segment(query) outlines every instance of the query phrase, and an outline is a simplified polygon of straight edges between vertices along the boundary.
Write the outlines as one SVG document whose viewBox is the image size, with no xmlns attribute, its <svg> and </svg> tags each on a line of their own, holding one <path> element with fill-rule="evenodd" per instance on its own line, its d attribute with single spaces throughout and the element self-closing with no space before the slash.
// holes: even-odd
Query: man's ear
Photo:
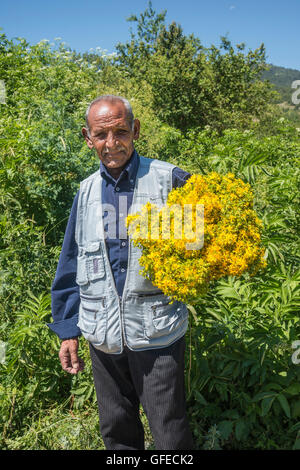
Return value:
<svg viewBox="0 0 300 470">
<path fill-rule="evenodd" d="M 86 142 L 89 148 L 92 149 L 94 148 L 93 144 L 89 136 L 88 131 L 85 127 L 83 128 L 82 129 L 82 134 L 85 139 Z"/>
<path fill-rule="evenodd" d="M 133 136 L 133 140 L 138 140 L 140 132 L 140 121 L 137 119 L 135 119 L 134 122 L 134 127 L 133 131 L 134 135 Z"/>
</svg>

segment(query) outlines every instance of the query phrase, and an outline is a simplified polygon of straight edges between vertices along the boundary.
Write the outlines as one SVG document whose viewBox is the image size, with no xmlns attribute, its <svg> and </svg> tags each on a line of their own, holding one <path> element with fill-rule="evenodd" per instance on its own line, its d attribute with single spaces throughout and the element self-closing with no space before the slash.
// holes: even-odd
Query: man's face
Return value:
<svg viewBox="0 0 300 470">
<path fill-rule="evenodd" d="M 100 159 L 113 176 L 118 176 L 132 155 L 134 148 L 133 141 L 138 139 L 139 135 L 140 123 L 136 118 L 133 130 L 128 120 L 127 112 L 124 104 L 120 101 L 110 102 L 102 101 L 93 105 L 90 110 L 88 118 L 90 132 L 89 136 L 86 128 L 81 129 L 90 150 L 94 147 Z"/>
</svg>

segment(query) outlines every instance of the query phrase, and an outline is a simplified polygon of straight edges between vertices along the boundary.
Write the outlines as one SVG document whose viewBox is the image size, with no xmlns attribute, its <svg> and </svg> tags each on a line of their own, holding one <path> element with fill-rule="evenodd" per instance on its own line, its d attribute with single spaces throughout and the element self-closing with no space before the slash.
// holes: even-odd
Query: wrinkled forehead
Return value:
<svg viewBox="0 0 300 470">
<path fill-rule="evenodd" d="M 93 104 L 90 109 L 88 117 L 89 125 L 93 127 L 93 124 L 101 124 L 99 123 L 107 124 L 115 122 L 128 121 L 128 113 L 126 108 L 124 104 L 120 101 L 111 102 L 105 101 L 101 101 L 101 102 Z"/>
</svg>

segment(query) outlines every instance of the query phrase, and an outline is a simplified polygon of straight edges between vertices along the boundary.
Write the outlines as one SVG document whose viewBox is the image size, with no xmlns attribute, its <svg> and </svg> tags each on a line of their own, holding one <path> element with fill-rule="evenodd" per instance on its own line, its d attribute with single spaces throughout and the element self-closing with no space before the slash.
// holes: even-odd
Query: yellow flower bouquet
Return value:
<svg viewBox="0 0 300 470">
<path fill-rule="evenodd" d="M 253 196 L 250 186 L 230 173 L 224 176 L 214 172 L 207 175 L 193 174 L 183 187 L 171 190 L 165 206 L 159 207 L 149 203 L 143 206 L 140 211 L 127 217 L 127 227 L 134 244 L 142 249 L 140 264 L 143 268 L 141 274 L 147 278 L 165 294 L 176 300 L 191 304 L 206 293 L 211 282 L 228 275 L 239 276 L 246 272 L 253 274 L 265 266 L 264 251 L 260 243 L 262 224 L 253 208 Z"/>
</svg>

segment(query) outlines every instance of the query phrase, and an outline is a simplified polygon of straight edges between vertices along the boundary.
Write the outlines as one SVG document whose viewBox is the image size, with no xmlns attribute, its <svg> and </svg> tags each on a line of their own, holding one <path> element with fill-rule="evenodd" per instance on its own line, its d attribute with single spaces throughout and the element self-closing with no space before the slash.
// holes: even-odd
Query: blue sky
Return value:
<svg viewBox="0 0 300 470">
<path fill-rule="evenodd" d="M 166 23 L 174 21 L 181 24 L 185 34 L 194 33 L 201 41 L 204 46 L 219 45 L 221 35 L 227 35 L 233 44 L 244 42 L 247 48 L 256 49 L 263 41 L 267 51 L 267 62 L 300 70 L 300 43 L 299 39 L 300 11 L 300 0 L 164 0 L 153 0 L 152 5 L 156 12 L 167 10 Z M 111 53 L 118 42 L 125 42 L 129 37 L 129 23 L 125 20 L 129 15 L 144 12 L 149 0 L 132 0 L 128 2 L 117 0 L 112 1 L 92 0 L 10 0 L 0 2 L 0 25 L 9 38 L 24 37 L 32 44 L 44 39 L 53 40 L 59 37 L 73 49 L 83 52 L 98 46 Z"/>
</svg>

